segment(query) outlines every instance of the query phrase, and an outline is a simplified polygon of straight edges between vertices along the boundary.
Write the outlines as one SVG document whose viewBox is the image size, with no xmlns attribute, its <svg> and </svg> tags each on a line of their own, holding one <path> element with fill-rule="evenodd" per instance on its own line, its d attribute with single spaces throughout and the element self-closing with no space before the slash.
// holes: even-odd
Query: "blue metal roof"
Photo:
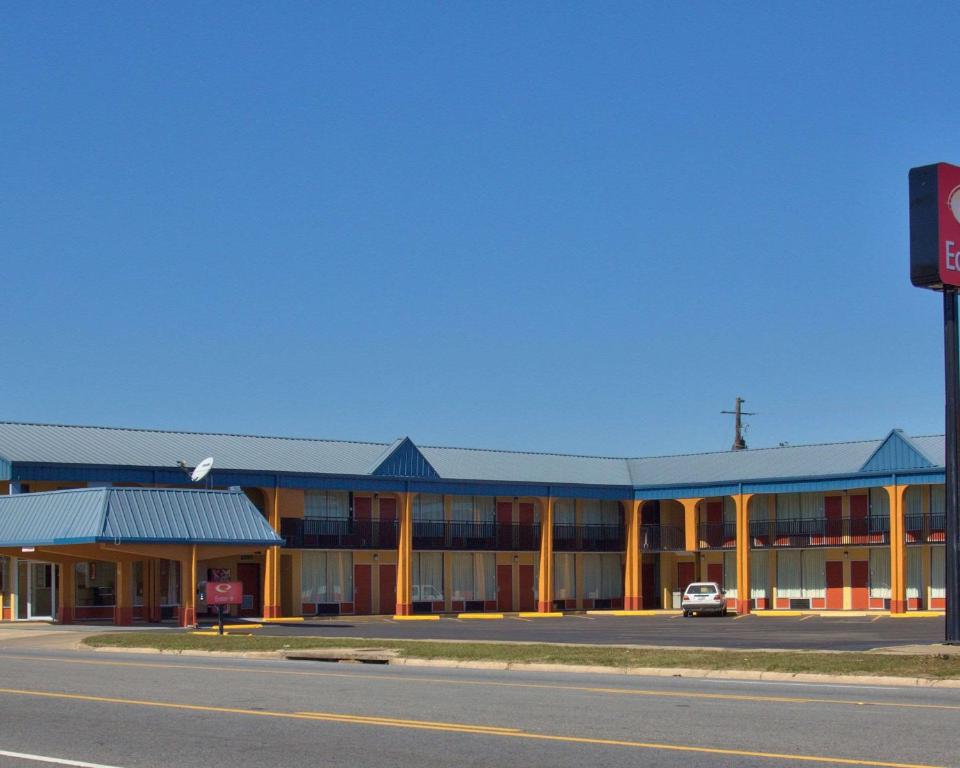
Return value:
<svg viewBox="0 0 960 768">
<path fill-rule="evenodd" d="M 95 543 L 207 544 L 265 546 L 281 545 L 283 541 L 272 529 L 263 516 L 241 491 L 206 491 L 185 489 L 122 488 L 91 488 L 0 496 L 0 546 L 11 547 Z"/>
<path fill-rule="evenodd" d="M 629 494 L 632 488 L 643 498 L 670 498 L 681 494 L 696 495 L 716 487 L 718 495 L 739 484 L 756 489 L 778 483 L 820 489 L 817 483 L 833 486 L 853 478 L 868 479 L 870 484 L 884 484 L 893 474 L 927 473 L 933 483 L 944 462 L 943 436 L 907 437 L 897 430 L 885 439 L 643 458 L 620 458 L 415 445 L 408 437 L 389 443 L 359 442 L 0 422 L 0 479 L 170 484 L 183 481 L 175 462 L 181 458 L 191 465 L 208 455 L 214 455 L 213 484 L 382 491 L 409 489 L 440 493 L 468 493 L 506 495 L 545 494 L 596 497 Z"/>
</svg>

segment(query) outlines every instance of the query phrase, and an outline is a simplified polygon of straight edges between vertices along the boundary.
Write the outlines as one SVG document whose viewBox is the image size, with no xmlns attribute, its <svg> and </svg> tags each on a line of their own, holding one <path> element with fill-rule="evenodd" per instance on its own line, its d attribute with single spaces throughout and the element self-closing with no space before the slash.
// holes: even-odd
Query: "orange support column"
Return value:
<svg viewBox="0 0 960 768">
<path fill-rule="evenodd" d="M 279 547 L 273 546 L 266 549 L 264 566 L 263 599 L 263 618 L 276 618 L 280 616 L 280 554 Z M 280 495 L 279 488 L 273 488 L 272 495 L 268 490 L 264 494 L 271 502 L 269 506 L 268 521 L 275 532 L 279 533 L 280 527 L 279 499 Z"/>
<path fill-rule="evenodd" d="M 192 545 L 191 550 L 191 557 L 180 560 L 180 599 L 179 624 L 183 627 L 191 627 L 196 626 L 197 622 L 196 612 L 197 582 L 196 578 L 197 562 L 196 545 Z"/>
<path fill-rule="evenodd" d="M 133 561 L 124 560 L 116 563 L 114 622 L 116 625 L 123 626 L 131 625 L 133 617 L 133 595 L 134 591 L 133 578 Z"/>
<path fill-rule="evenodd" d="M 554 609 L 553 560 L 553 504 L 551 498 L 541 498 L 541 519 L 540 524 L 541 534 L 538 581 L 538 596 L 537 611 L 543 613 L 550 612 Z"/>
<path fill-rule="evenodd" d="M 906 612 L 907 605 L 906 598 L 906 549 L 904 507 L 903 501 L 907 486 L 894 485 L 885 487 L 890 501 L 890 574 L 891 590 L 890 611 L 893 615 Z"/>
<path fill-rule="evenodd" d="M 396 615 L 403 616 L 412 615 L 412 537 L 413 493 L 406 492 L 399 495 L 399 524 L 396 602 Z"/>
<path fill-rule="evenodd" d="M 676 500 L 683 506 L 684 512 L 684 524 L 685 546 L 686 551 L 696 553 L 699 549 L 699 540 L 697 526 L 697 505 L 703 498 L 686 498 Z"/>
<path fill-rule="evenodd" d="M 749 502 L 753 494 L 736 494 L 734 498 L 736 509 L 736 555 L 737 577 L 737 592 L 736 609 L 739 616 L 750 612 L 750 555 Z"/>
<path fill-rule="evenodd" d="M 623 502 L 624 509 L 626 536 L 626 544 L 624 575 L 624 610 L 638 610 L 642 608 L 642 583 L 641 554 L 639 544 L 639 530 L 640 524 L 639 511 L 643 502 L 638 500 L 628 500 Z"/>
<path fill-rule="evenodd" d="M 64 561 L 59 568 L 57 620 L 61 624 L 70 624 L 74 622 L 76 589 L 75 582 L 75 563 L 71 561 Z"/>
</svg>

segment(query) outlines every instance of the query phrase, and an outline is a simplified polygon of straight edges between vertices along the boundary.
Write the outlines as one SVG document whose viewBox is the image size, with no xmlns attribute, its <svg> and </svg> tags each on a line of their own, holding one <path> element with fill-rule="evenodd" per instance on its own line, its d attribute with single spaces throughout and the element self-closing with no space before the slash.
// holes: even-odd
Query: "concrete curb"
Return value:
<svg viewBox="0 0 960 768">
<path fill-rule="evenodd" d="M 518 662 L 462 661 L 441 659 L 391 658 L 388 665 L 443 669 L 468 669 L 525 672 L 611 675 L 638 677 L 668 677 L 698 679 L 823 683 L 907 687 L 960 689 L 960 679 L 932 679 L 906 677 L 851 675 L 833 675 L 810 673 L 788 673 L 740 670 L 710 670 L 691 668 L 616 667 Z M 98 652 L 201 657 L 268 659 L 283 659 L 286 651 L 244 652 L 187 650 L 164 650 L 144 648 L 84 647 Z"/>
</svg>

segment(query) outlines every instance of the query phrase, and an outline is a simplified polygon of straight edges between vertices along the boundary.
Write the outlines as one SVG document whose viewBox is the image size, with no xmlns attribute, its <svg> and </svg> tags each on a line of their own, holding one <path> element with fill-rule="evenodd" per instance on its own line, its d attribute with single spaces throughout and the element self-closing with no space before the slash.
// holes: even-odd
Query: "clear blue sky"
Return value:
<svg viewBox="0 0 960 768">
<path fill-rule="evenodd" d="M 954 78 L 960 7 L 955 3 L 326 3 L 3 3 L 0 30 L 0 329 L 0 419 L 383 440 L 407 434 L 420 443 L 633 456 L 728 449 L 733 425 L 721 412 L 740 394 L 749 401 L 751 447 L 879 437 L 895 426 L 919 435 L 942 431 L 941 297 L 909 286 L 906 173 L 911 165 L 960 160 L 960 103 Z"/>
</svg>

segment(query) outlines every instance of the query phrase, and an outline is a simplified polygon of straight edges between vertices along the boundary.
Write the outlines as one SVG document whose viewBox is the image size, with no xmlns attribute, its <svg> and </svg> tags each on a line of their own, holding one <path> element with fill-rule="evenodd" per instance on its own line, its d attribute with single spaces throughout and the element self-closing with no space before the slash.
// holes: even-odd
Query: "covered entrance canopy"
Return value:
<svg viewBox="0 0 960 768">
<path fill-rule="evenodd" d="M 60 566 L 56 587 L 56 618 L 65 624 L 74 620 L 76 564 L 106 561 L 115 564 L 114 622 L 128 625 L 133 619 L 134 591 L 134 563 L 141 563 L 144 609 L 148 618 L 159 619 L 159 604 L 155 605 L 157 564 L 172 561 L 179 564 L 179 624 L 188 626 L 196 623 L 197 561 L 253 553 L 281 545 L 283 541 L 242 491 L 107 487 L 20 494 L 0 497 L 0 557 L 6 557 L 0 595 L 3 619 L 18 618 L 17 601 L 29 592 L 15 587 L 18 561 L 48 563 Z"/>
</svg>

